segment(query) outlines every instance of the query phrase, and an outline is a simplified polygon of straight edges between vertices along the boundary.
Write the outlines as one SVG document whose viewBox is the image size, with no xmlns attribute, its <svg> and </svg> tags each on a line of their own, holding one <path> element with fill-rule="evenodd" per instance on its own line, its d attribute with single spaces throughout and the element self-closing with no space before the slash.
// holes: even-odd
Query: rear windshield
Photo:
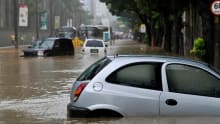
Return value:
<svg viewBox="0 0 220 124">
<path fill-rule="evenodd" d="M 77 81 L 81 81 L 90 80 L 98 73 L 107 65 L 112 61 L 108 58 L 106 57 L 104 58 L 103 58 L 99 60 L 86 69 L 78 78 Z"/>
<path fill-rule="evenodd" d="M 93 40 L 89 40 L 88 42 L 87 40 L 86 47 L 103 47 L 103 43 L 101 41 Z"/>
</svg>

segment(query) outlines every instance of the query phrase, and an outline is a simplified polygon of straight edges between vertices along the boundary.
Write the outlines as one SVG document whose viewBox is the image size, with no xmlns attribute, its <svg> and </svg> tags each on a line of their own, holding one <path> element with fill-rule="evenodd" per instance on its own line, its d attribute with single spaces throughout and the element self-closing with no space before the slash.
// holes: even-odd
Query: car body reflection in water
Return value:
<svg viewBox="0 0 220 124">
<path fill-rule="evenodd" d="M 220 121 L 220 117 L 187 117 L 183 116 L 181 117 L 150 117 L 126 118 L 111 118 L 93 119 L 79 119 L 71 120 L 64 122 L 67 124 L 218 124 Z"/>
</svg>

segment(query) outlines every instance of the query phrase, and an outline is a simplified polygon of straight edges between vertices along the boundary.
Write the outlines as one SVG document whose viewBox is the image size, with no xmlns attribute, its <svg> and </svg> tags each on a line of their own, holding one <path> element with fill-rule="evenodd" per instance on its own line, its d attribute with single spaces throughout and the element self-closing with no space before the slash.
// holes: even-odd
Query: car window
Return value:
<svg viewBox="0 0 220 124">
<path fill-rule="evenodd" d="M 86 69 L 79 77 L 77 80 L 77 81 L 81 81 L 90 80 L 99 72 L 107 65 L 112 61 L 108 58 L 106 57 L 104 58 L 103 58 L 99 60 Z"/>
<path fill-rule="evenodd" d="M 54 43 L 54 40 L 50 39 L 48 39 L 44 40 L 40 45 L 40 48 L 52 48 Z"/>
<path fill-rule="evenodd" d="M 86 47 L 103 47 L 103 43 L 101 41 L 93 40 L 89 40 L 88 42 L 87 40 Z"/>
<path fill-rule="evenodd" d="M 38 41 L 34 41 L 32 44 L 32 48 L 39 48 L 42 41 L 36 40 Z"/>
<path fill-rule="evenodd" d="M 60 48 L 60 42 L 58 41 L 57 40 L 54 44 L 54 48 L 58 48 L 56 49 Z"/>
<path fill-rule="evenodd" d="M 130 86 L 134 87 L 150 89 L 157 90 L 162 90 L 161 75 L 161 63 L 137 63 L 129 65 L 128 65 L 119 69 L 114 72 L 108 77 L 107 77 L 106 81 L 112 83 L 122 85 Z"/>
<path fill-rule="evenodd" d="M 220 97 L 220 80 L 216 77 L 202 69 L 199 68 L 186 65 L 176 64 L 171 64 L 166 67 L 167 80 L 169 89 L 172 92 L 188 94 L 205 96 L 216 97 Z"/>
</svg>

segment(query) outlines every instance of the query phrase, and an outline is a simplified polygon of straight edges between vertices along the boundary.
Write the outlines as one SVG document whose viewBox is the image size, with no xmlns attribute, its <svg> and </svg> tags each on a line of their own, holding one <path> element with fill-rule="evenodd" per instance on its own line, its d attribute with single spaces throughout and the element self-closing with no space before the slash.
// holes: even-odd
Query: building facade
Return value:
<svg viewBox="0 0 220 124">
<path fill-rule="evenodd" d="M 97 25 L 101 25 L 99 24 L 106 25 L 111 25 L 111 22 L 115 20 L 115 17 L 113 16 L 112 15 L 109 11 L 106 5 L 104 5 L 106 4 L 99 1 L 101 0 L 81 0 L 81 3 L 83 3 L 85 10 L 89 11 L 91 15 L 93 18 L 92 24 Z"/>
<path fill-rule="evenodd" d="M 71 25 L 72 26 L 79 25 L 80 21 L 77 21 L 79 15 L 80 7 L 75 12 L 74 7 L 70 6 L 67 7 L 68 3 L 65 3 L 61 0 L 0 0 L 0 46 L 6 46 L 11 45 L 10 42 L 10 35 L 15 34 L 16 20 L 15 22 L 16 12 L 18 16 L 19 19 L 18 9 L 19 11 L 19 5 L 24 4 L 26 4 L 28 8 L 28 25 L 26 26 L 17 26 L 18 42 L 20 44 L 29 44 L 32 40 L 34 38 L 42 39 L 49 36 L 54 35 L 55 29 L 60 27 L 61 26 Z M 80 1 L 73 1 L 72 5 L 78 5 Z"/>
</svg>

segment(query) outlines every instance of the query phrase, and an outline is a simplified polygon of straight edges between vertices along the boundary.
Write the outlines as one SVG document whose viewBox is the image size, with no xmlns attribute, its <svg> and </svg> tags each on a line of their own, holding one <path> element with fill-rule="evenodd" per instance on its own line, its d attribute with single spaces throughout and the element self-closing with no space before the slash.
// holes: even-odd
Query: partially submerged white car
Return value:
<svg viewBox="0 0 220 124">
<path fill-rule="evenodd" d="M 167 57 L 161 56 L 116 56 L 114 57 L 104 57 L 93 64 L 80 75 L 74 83 L 72 89 L 70 96 L 70 102 L 67 106 L 68 116 L 73 117 L 99 117 L 101 116 L 128 117 L 159 116 L 169 116 L 184 115 L 188 116 L 193 115 L 220 115 L 220 76 L 219 72 L 211 68 L 208 64 L 180 58 Z"/>
<path fill-rule="evenodd" d="M 81 52 L 85 54 L 96 54 L 105 55 L 106 53 L 106 45 L 105 45 L 103 40 L 99 39 L 86 39 L 84 43 L 82 49 L 81 47 Z"/>
</svg>

